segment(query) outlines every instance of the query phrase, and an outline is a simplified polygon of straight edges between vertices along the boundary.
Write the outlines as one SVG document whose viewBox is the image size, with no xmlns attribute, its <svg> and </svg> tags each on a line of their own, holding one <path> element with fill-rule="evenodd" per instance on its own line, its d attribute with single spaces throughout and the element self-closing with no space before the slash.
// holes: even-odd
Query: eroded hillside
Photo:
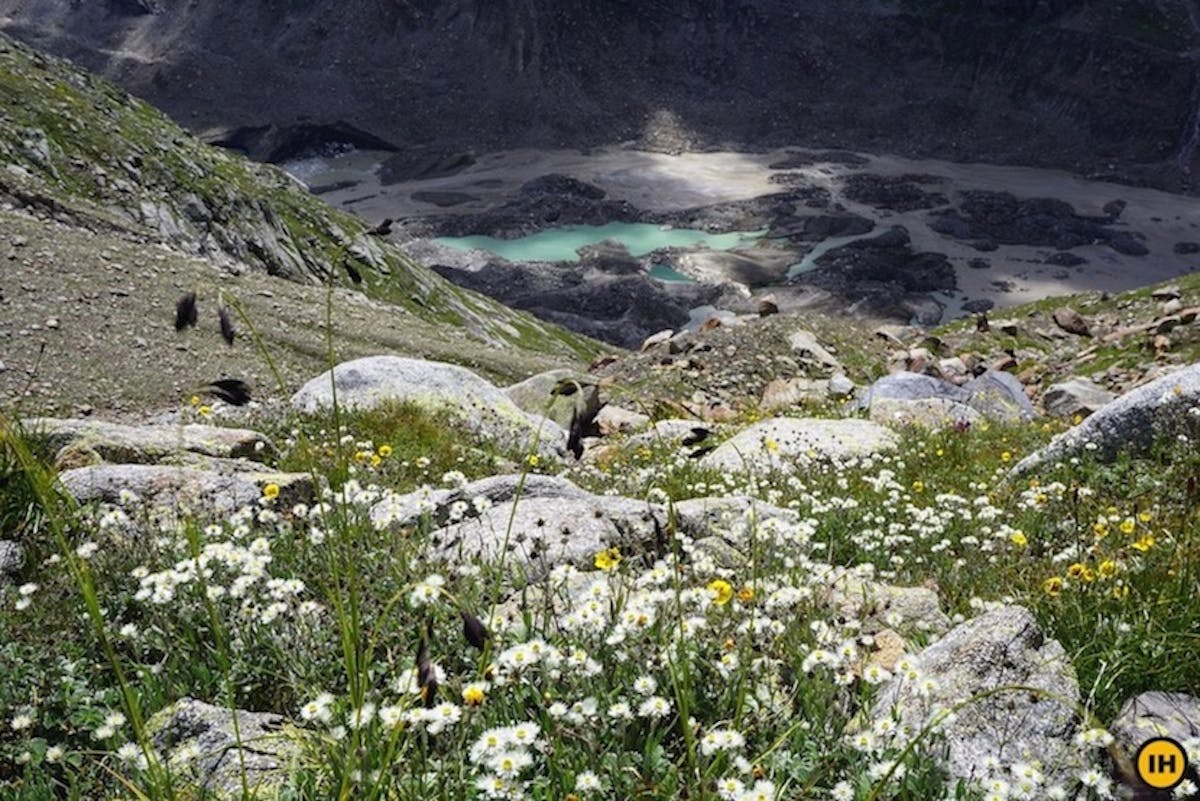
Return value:
<svg viewBox="0 0 1200 801">
<path fill-rule="evenodd" d="M 160 106 L 189 127 L 243 146 L 261 158 L 280 157 L 328 136 L 406 148 L 491 150 L 516 146 L 588 146 L 634 139 L 653 147 L 815 145 L 953 159 L 1055 166 L 1174 188 L 1189 182 L 1196 155 L 1197 23 L 1182 0 L 1103 2 L 884 0 L 860 3 L 753 0 L 564 3 L 551 0 L 404 0 L 333 0 L 183 3 L 173 0 L 79 3 L 62 0 L 2 0 L 0 24 L 11 33 L 93 68 Z M 324 128 L 340 121 L 360 131 Z"/>
</svg>

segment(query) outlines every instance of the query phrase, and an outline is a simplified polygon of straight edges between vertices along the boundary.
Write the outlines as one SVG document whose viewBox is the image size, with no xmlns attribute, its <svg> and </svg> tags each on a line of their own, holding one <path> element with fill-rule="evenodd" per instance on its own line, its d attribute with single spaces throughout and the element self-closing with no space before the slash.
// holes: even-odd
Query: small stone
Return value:
<svg viewBox="0 0 1200 801">
<path fill-rule="evenodd" d="M 765 296 L 759 300 L 757 310 L 760 317 L 766 317 L 779 313 L 779 307 L 774 296 Z"/>
<path fill-rule="evenodd" d="M 667 342 L 673 336 L 674 331 L 670 329 L 664 329 L 646 338 L 639 349 L 644 352 L 649 350 L 657 345 Z"/>
<path fill-rule="evenodd" d="M 1152 299 L 1160 301 L 1165 301 L 1177 299 L 1181 297 L 1181 291 L 1179 286 L 1174 284 L 1158 288 L 1152 291 L 1151 295 Z"/>
<path fill-rule="evenodd" d="M 1054 310 L 1052 316 L 1056 325 L 1063 330 L 1075 335 L 1089 337 L 1091 333 L 1087 322 L 1078 312 L 1071 308 L 1064 306 Z"/>
<path fill-rule="evenodd" d="M 1179 298 L 1174 298 L 1163 303 L 1161 307 L 1162 313 L 1166 315 L 1172 315 L 1176 314 L 1182 310 L 1183 305 Z"/>
<path fill-rule="evenodd" d="M 55 317 L 51 317 L 46 320 L 44 324 L 46 328 L 50 329 L 55 330 L 59 329 L 60 325 L 59 319 Z"/>
</svg>

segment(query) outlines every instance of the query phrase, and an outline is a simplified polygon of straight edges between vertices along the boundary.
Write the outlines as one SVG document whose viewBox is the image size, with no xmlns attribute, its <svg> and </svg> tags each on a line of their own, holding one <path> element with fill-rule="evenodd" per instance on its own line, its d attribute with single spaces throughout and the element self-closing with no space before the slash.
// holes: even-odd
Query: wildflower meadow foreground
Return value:
<svg viewBox="0 0 1200 801">
<path fill-rule="evenodd" d="M 1111 726 L 1127 700 L 1147 690 L 1197 693 L 1197 408 L 1180 415 L 1183 426 L 1142 454 L 1102 463 L 1089 448 L 1016 478 L 1010 469 L 1064 427 L 1046 423 L 957 425 L 934 431 L 904 428 L 889 451 L 834 458 L 808 451 L 770 469 L 712 470 L 667 437 L 620 444 L 593 461 L 567 466 L 529 451 L 481 447 L 452 422 L 404 403 L 367 411 L 256 420 L 279 447 L 268 460 L 285 480 L 266 482 L 246 504 L 165 508 L 125 489 L 109 502 L 72 504 L 44 468 L 46 432 L 5 423 L 4 525 L 20 532 L 28 567 L 3 592 L 0 689 L 4 798 L 571 799 L 1103 799 L 1116 797 L 1129 765 Z M 1189 777 L 1167 795 L 1192 797 L 1197 787 Z M 1200 738 L 1184 741 L 1189 760 L 1200 759 Z M 775 458 L 781 446 L 768 438 L 759 452 Z"/>
</svg>

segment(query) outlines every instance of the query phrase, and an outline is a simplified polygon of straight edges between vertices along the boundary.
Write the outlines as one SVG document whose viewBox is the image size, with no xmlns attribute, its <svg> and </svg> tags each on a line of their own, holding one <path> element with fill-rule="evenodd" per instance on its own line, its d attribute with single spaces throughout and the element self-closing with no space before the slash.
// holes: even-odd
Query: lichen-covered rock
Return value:
<svg viewBox="0 0 1200 801">
<path fill-rule="evenodd" d="M 1150 788 L 1141 781 L 1136 772 L 1135 761 L 1139 749 L 1148 740 L 1161 737 L 1171 738 L 1185 746 L 1200 736 L 1200 698 L 1182 693 L 1150 691 L 1129 699 L 1123 706 L 1109 729 L 1115 740 L 1116 755 L 1115 766 L 1123 783 L 1149 798 Z M 1186 775 L 1193 781 L 1199 780 L 1194 762 Z"/>
<path fill-rule="evenodd" d="M 695 538 L 719 537 L 731 544 L 741 545 L 748 542 L 767 525 L 798 526 L 801 518 L 797 512 L 772 505 L 748 496 L 726 496 L 687 499 L 673 505 L 679 530 Z"/>
<path fill-rule="evenodd" d="M 639 412 L 631 411 L 611 404 L 607 404 L 598 411 L 594 421 L 601 435 L 606 436 L 617 434 L 628 434 L 644 428 L 650 424 L 650 417 Z"/>
<path fill-rule="evenodd" d="M 274 798 L 300 758 L 300 746 L 279 715 L 236 710 L 215 706 L 190 698 L 185 698 L 156 713 L 147 722 L 147 730 L 154 748 L 161 758 L 171 764 L 177 778 L 191 781 L 201 790 L 221 798 L 244 799 L 243 787 L 249 787 L 252 799 Z"/>
<path fill-rule="evenodd" d="M 18 543 L 12 540 L 0 540 L 0 586 L 11 583 L 14 576 L 24 567 L 25 555 L 23 547 Z"/>
<path fill-rule="evenodd" d="M 1048 415 L 1060 418 L 1071 418 L 1077 415 L 1086 417 L 1116 399 L 1115 395 L 1093 382 L 1083 378 L 1073 378 L 1066 381 L 1053 384 L 1047 387 L 1043 394 L 1042 403 Z"/>
<path fill-rule="evenodd" d="M 982 419 L 981 413 L 970 406 L 942 397 L 934 397 L 909 400 L 881 397 L 874 400 L 871 405 L 869 415 L 871 420 L 885 425 L 920 428 L 934 430 L 960 426 L 969 426 Z"/>
<path fill-rule="evenodd" d="M 494 385 L 465 368 L 445 363 L 392 356 L 373 356 L 345 362 L 307 382 L 291 399 L 293 408 L 310 414 L 332 405 L 335 385 L 337 401 L 343 408 L 356 409 L 372 408 L 388 401 L 409 401 L 429 410 L 447 412 L 476 434 L 509 448 L 529 450 L 547 456 L 560 456 L 565 452 L 566 432 L 554 422 L 524 411 Z"/>
<path fill-rule="evenodd" d="M 889 585 L 856 576 L 853 572 L 843 568 L 817 564 L 812 567 L 823 580 L 824 588 L 820 599 L 824 605 L 843 618 L 861 621 L 864 633 L 874 633 L 884 629 L 892 629 L 904 632 L 944 632 L 949 628 L 950 620 L 940 608 L 937 592 L 925 587 L 906 587 Z"/>
<path fill-rule="evenodd" d="M 1098 410 L 1080 424 L 1057 436 L 1045 447 L 1025 458 L 1014 467 L 1011 475 L 1020 476 L 1044 464 L 1073 457 L 1087 450 L 1093 457 L 1105 461 L 1115 458 L 1118 453 L 1137 454 L 1146 451 L 1158 438 L 1170 436 L 1200 424 L 1190 409 L 1200 407 L 1200 364 L 1195 364 L 1164 376 L 1126 393 Z"/>
<path fill-rule="evenodd" d="M 431 531 L 429 538 L 432 554 L 452 564 L 476 564 L 481 561 L 503 562 L 507 571 L 532 582 L 543 578 L 556 566 L 570 564 L 580 568 L 591 567 L 597 552 L 615 547 L 627 554 L 663 546 L 668 515 L 663 507 L 634 499 L 586 494 L 582 497 L 562 498 L 543 497 L 521 498 L 515 501 L 515 512 L 511 504 L 495 505 L 480 513 Z"/>
<path fill-rule="evenodd" d="M 460 518 L 476 514 L 485 507 L 510 503 L 515 499 L 549 498 L 567 500 L 589 498 L 590 494 L 567 479 L 530 473 L 498 475 L 467 483 L 460 487 L 449 489 L 424 488 L 405 494 L 388 494 L 372 508 L 371 519 L 376 528 L 388 528 L 397 531 L 423 525 L 438 528 L 450 522 L 452 515 Z"/>
<path fill-rule="evenodd" d="M 865 392 L 858 405 L 863 408 L 870 408 L 876 400 L 886 398 L 909 401 L 931 398 L 941 398 L 964 404 L 968 402 L 970 394 L 967 390 L 936 377 L 910 372 L 897 372 L 882 377 L 874 382 Z"/>
<path fill-rule="evenodd" d="M 290 503 L 312 500 L 313 491 L 312 477 L 307 474 L 270 472 L 265 468 L 260 472 L 236 472 L 222 473 L 209 470 L 161 465 L 102 465 L 66 470 L 58 476 L 63 486 L 79 503 L 100 502 L 119 503 L 123 492 L 131 492 L 150 507 L 164 507 L 182 514 L 192 514 L 206 518 L 228 514 L 241 507 L 255 503 L 260 499 L 267 484 L 276 484 L 281 490 L 280 496 Z"/>
<path fill-rule="evenodd" d="M 569 564 L 589 569 L 597 552 L 614 546 L 630 553 L 648 546 L 661 547 L 668 515 L 662 506 L 635 499 L 591 494 L 565 479 L 538 475 L 509 475 L 480 480 L 452 490 L 432 490 L 385 497 L 370 511 L 375 527 L 399 530 L 420 525 L 428 526 L 431 553 L 451 564 L 500 561 L 529 581 L 538 581 L 557 565 Z"/>
<path fill-rule="evenodd" d="M 900 724 L 918 732 L 938 710 L 957 710 L 939 727 L 948 751 L 948 768 L 951 780 L 980 778 L 990 756 L 1007 766 L 1022 761 L 1039 764 L 1049 783 L 1071 783 L 1078 767 L 1072 740 L 1080 726 L 1075 711 L 1080 699 L 1076 674 L 1064 649 L 1057 641 L 1047 638 L 1030 612 L 1022 607 L 1010 606 L 995 609 L 958 626 L 914 657 L 912 663 L 921 676 L 934 682 L 932 688 L 922 688 L 922 683 L 899 675 L 885 685 L 871 712 L 875 720 L 897 716 Z"/>
<path fill-rule="evenodd" d="M 791 472 L 803 463 L 815 461 L 842 461 L 896 450 L 898 440 L 894 433 L 874 422 L 854 419 L 839 420 L 779 417 L 760 422 L 737 434 L 700 460 L 701 467 L 734 472 L 778 471 Z"/>
<path fill-rule="evenodd" d="M 1032 420 L 1036 417 L 1036 411 L 1025 393 L 1024 387 L 1016 377 L 1004 371 L 990 369 L 965 384 L 962 388 L 968 393 L 967 404 L 990 419 L 1008 423 L 1013 423 Z"/>
<path fill-rule="evenodd" d="M 25 429 L 47 439 L 49 446 L 60 454 L 59 461 L 68 465 L 82 453 L 93 454 L 104 462 L 130 464 L 156 464 L 184 452 L 214 457 L 259 459 L 275 452 L 275 447 L 265 435 L 252 430 L 195 424 L 173 426 L 161 425 L 136 426 L 89 419 L 30 418 L 23 421 Z"/>
<path fill-rule="evenodd" d="M 630 437 L 627 444 L 630 448 L 659 446 L 676 447 L 684 444 L 685 440 L 695 440 L 687 444 L 695 444 L 707 438 L 711 431 L 711 427 L 697 420 L 689 419 L 671 418 L 657 421 L 648 430 Z"/>
</svg>

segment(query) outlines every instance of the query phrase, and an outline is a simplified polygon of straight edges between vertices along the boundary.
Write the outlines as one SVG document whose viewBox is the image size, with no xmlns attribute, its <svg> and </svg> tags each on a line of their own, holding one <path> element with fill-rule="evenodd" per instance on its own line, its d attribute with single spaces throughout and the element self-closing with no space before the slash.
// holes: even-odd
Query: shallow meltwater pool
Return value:
<svg viewBox="0 0 1200 801">
<path fill-rule="evenodd" d="M 642 223 L 610 223 L 602 226 L 576 225 L 553 229 L 515 239 L 503 239 L 487 236 L 447 237 L 435 240 L 442 245 L 464 250 L 484 250 L 511 261 L 553 261 L 574 262 L 579 260 L 577 249 L 606 240 L 621 242 L 635 258 L 659 249 L 671 247 L 687 247 L 703 244 L 714 250 L 727 250 L 735 247 L 753 245 L 766 231 L 715 234 L 693 229 L 671 228 L 665 229 L 656 224 Z M 666 280 L 687 280 L 666 266 L 656 277 Z"/>
</svg>

